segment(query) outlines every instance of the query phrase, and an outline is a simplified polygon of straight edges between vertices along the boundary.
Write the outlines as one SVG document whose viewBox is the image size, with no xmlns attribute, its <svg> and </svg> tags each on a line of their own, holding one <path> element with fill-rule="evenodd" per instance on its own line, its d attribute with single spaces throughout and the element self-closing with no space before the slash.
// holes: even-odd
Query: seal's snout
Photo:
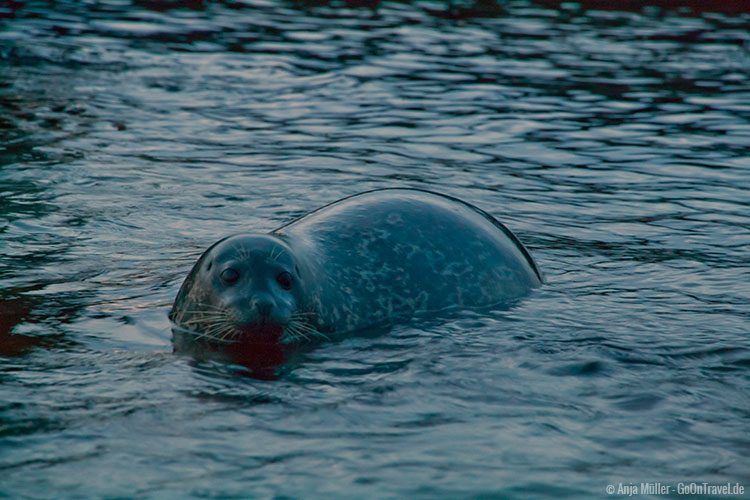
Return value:
<svg viewBox="0 0 750 500">
<path fill-rule="evenodd" d="M 255 306 L 261 318 L 267 318 L 270 316 L 274 306 L 270 300 L 260 300 L 255 302 Z"/>
<path fill-rule="evenodd" d="M 240 316 L 238 323 L 238 329 L 241 333 L 241 337 L 244 341 L 253 342 L 277 342 L 282 333 L 284 321 L 277 305 L 273 298 L 269 294 L 258 293 L 244 303 L 247 305 L 243 308 L 238 308 L 238 312 Z"/>
</svg>

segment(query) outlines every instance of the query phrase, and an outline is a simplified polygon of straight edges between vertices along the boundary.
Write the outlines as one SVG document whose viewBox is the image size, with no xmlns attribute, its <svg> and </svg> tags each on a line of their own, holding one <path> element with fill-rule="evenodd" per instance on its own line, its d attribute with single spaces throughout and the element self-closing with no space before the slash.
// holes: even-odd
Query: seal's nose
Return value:
<svg viewBox="0 0 750 500">
<path fill-rule="evenodd" d="M 273 305 L 270 300 L 264 299 L 259 299 L 255 304 L 257 309 L 259 313 L 262 317 L 268 317 L 272 310 Z"/>
</svg>

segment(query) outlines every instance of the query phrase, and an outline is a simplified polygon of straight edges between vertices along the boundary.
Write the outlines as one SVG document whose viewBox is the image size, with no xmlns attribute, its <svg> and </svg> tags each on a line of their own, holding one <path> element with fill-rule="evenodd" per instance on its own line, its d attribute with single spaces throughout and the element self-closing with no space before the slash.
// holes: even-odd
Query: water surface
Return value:
<svg viewBox="0 0 750 500">
<path fill-rule="evenodd" d="M 105 2 L 11 2 L 0 7 L 0 334 L 0 497 L 316 497 L 320 498 L 603 497 L 609 483 L 739 482 L 750 488 L 750 44 L 750 13 L 677 10 L 595 10 L 573 3 L 508 2 L 501 10 L 491 6 L 385 2 L 376 8 L 271 0 L 187 3 L 120 0 Z M 230 367 L 172 355 L 167 312 L 181 282 L 201 251 L 221 236 L 247 230 L 266 231 L 345 195 L 380 187 L 417 187 L 460 197 L 497 216 L 525 242 L 546 274 L 547 284 L 512 310 L 397 328 L 390 332 L 326 343 L 296 359 L 276 381 L 241 377 Z"/>
</svg>

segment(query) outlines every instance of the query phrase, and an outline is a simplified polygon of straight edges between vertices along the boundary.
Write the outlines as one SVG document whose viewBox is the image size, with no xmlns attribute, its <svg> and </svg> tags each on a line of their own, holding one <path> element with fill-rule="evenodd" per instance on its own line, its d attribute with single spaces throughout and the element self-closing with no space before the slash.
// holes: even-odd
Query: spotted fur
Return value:
<svg viewBox="0 0 750 500">
<path fill-rule="evenodd" d="M 244 313 L 241 304 L 251 304 L 261 285 L 250 281 L 239 292 L 242 300 L 231 302 L 222 298 L 222 292 L 208 269 L 217 255 L 245 263 L 251 262 L 254 273 L 268 266 L 286 266 L 295 269 L 299 290 L 294 289 L 289 313 L 279 327 L 283 330 L 280 340 L 285 343 L 301 343 L 407 319 L 416 315 L 435 314 L 445 310 L 508 304 L 527 294 L 542 282 L 542 277 L 530 254 L 512 233 L 490 215 L 458 199 L 430 192 L 410 189 L 386 189 L 363 193 L 330 204 L 265 235 L 240 235 L 223 239 L 207 250 L 195 266 L 181 288 L 170 315 L 177 328 L 189 333 L 194 339 L 218 343 L 246 341 L 247 334 L 234 326 Z M 281 302 L 283 292 L 270 287 L 273 297 Z"/>
</svg>

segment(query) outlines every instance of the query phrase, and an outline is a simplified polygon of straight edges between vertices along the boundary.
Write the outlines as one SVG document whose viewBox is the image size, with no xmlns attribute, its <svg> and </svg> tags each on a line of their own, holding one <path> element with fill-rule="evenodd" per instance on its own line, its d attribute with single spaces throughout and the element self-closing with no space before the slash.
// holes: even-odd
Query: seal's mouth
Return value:
<svg viewBox="0 0 750 500">
<path fill-rule="evenodd" d="M 239 325 L 228 324 L 216 333 L 210 331 L 197 331 L 173 324 L 173 341 L 175 348 L 175 352 L 181 351 L 190 353 L 200 359 L 217 359 L 234 363 L 249 368 L 254 376 L 266 374 L 285 362 L 287 354 L 287 347 L 282 343 L 283 327 L 266 322 Z"/>
<path fill-rule="evenodd" d="M 235 340 L 240 343 L 247 344 L 276 344 L 280 343 L 284 330 L 283 326 L 264 320 L 260 321 L 241 325 L 237 327 L 238 334 Z"/>
</svg>

